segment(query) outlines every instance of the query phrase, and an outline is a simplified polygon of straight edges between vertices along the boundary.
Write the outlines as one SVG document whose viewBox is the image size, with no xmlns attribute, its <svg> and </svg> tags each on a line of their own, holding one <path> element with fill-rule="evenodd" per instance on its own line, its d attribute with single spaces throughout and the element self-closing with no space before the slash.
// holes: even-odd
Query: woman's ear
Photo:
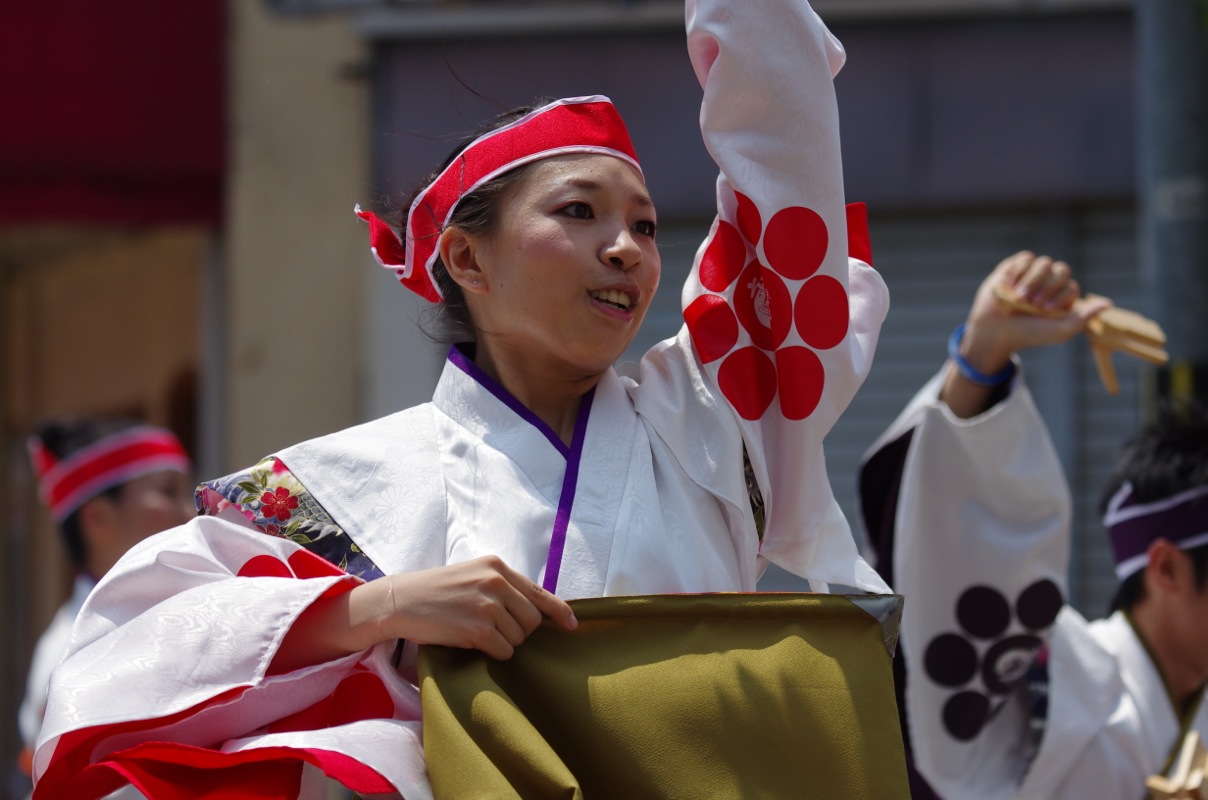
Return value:
<svg viewBox="0 0 1208 800">
<path fill-rule="evenodd" d="M 441 233 L 438 243 L 438 253 L 450 277 L 461 286 L 463 292 L 478 293 L 486 293 L 486 283 L 479 257 L 482 244 L 481 240 L 456 226 L 449 226 Z"/>
</svg>

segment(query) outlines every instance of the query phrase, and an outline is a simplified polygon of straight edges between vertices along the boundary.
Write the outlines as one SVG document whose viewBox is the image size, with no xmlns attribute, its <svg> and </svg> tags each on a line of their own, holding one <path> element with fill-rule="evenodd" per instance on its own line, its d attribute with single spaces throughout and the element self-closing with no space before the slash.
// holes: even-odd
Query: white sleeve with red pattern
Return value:
<svg viewBox="0 0 1208 800">
<path fill-rule="evenodd" d="M 822 442 L 867 374 L 889 300 L 883 281 L 865 262 L 850 258 L 833 76 L 844 62 L 843 48 L 804 0 L 688 0 L 687 11 L 688 48 L 704 93 L 700 121 L 704 142 L 722 172 L 717 183 L 718 215 L 682 292 L 686 326 L 676 342 L 653 350 L 641 376 L 644 389 L 670 375 L 695 388 L 700 399 L 692 408 L 675 407 L 678 421 L 655 427 L 706 485 L 717 478 L 708 472 L 733 468 L 733 455 L 717 444 L 729 434 L 717 431 L 716 414 L 729 411 L 744 444 L 765 503 L 766 526 L 759 554 L 792 572 L 815 581 L 886 592 L 887 587 L 858 555 L 848 524 L 830 490 Z M 702 430 L 716 441 L 701 444 Z"/>
<path fill-rule="evenodd" d="M 388 645 L 295 672 L 269 675 L 269 666 L 284 635 L 302 612 L 319 597 L 350 590 L 360 582 L 286 539 L 264 535 L 224 519 L 206 516 L 137 544 L 90 594 L 75 628 L 67 657 L 52 678 L 48 710 L 35 760 L 35 798 L 99 798 L 128 781 L 149 797 L 187 800 L 221 785 L 272 787 L 267 797 L 321 797 L 321 783 L 307 778 L 321 771 L 366 794 L 402 791 L 412 800 L 430 796 L 420 747 L 418 691 L 395 674 Z"/>
</svg>

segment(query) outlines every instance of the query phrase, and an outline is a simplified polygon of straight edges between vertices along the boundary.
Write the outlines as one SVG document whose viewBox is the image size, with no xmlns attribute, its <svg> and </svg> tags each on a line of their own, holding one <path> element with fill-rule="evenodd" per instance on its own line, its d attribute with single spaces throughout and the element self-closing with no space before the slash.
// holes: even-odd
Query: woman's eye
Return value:
<svg viewBox="0 0 1208 800">
<path fill-rule="evenodd" d="M 593 215 L 591 207 L 588 204 L 580 202 L 575 202 L 564 207 L 563 212 L 574 218 L 581 219 L 591 219 Z"/>
<path fill-rule="evenodd" d="M 656 236 L 658 226 L 656 222 L 648 220 L 639 221 L 633 228 L 641 234 L 652 238 Z"/>
</svg>

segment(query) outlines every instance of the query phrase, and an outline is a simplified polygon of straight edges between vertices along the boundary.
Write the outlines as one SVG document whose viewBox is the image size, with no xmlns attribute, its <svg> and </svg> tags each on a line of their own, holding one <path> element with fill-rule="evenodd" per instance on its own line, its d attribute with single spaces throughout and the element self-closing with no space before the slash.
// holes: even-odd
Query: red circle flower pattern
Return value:
<svg viewBox="0 0 1208 800">
<path fill-rule="evenodd" d="M 308 578 L 342 576 L 348 574 L 323 558 L 307 550 L 298 549 L 284 561 L 274 555 L 262 554 L 254 556 L 247 560 L 236 574 L 241 577 L 261 577 Z"/>
<path fill-rule="evenodd" d="M 298 508 L 299 504 L 297 497 L 293 495 L 284 487 L 278 487 L 273 491 L 265 491 L 260 498 L 261 504 L 261 514 L 266 519 L 276 518 L 279 522 L 284 522 L 292 516 L 292 512 Z"/>
<path fill-rule="evenodd" d="M 796 206 L 778 210 L 764 226 L 759 210 L 749 198 L 737 192 L 737 226 L 721 219 L 701 259 L 698 279 L 708 292 L 692 301 L 683 313 L 697 351 L 705 364 L 722 359 L 718 372 L 719 389 L 745 420 L 761 419 L 778 397 L 781 414 L 792 421 L 808 418 L 817 407 L 825 386 L 825 369 L 815 351 L 836 347 L 846 336 L 849 324 L 849 302 L 842 282 L 828 275 L 816 275 L 828 250 L 829 232 L 823 219 L 812 209 Z M 783 345 L 794 327 L 806 346 Z M 741 329 L 749 334 L 751 345 L 736 348 Z M 733 286 L 732 302 L 722 295 Z M 762 238 L 763 261 L 756 250 Z M 789 282 L 802 282 L 795 293 Z"/>
</svg>

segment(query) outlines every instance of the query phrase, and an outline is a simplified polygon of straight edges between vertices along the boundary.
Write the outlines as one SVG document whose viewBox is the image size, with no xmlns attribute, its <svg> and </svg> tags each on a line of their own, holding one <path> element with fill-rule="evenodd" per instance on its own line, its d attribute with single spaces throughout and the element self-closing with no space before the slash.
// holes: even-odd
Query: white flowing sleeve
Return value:
<svg viewBox="0 0 1208 800">
<path fill-rule="evenodd" d="M 305 609 L 322 597 L 350 590 L 361 582 L 285 538 L 265 535 L 224 518 L 202 517 L 139 543 L 110 571 L 89 597 L 74 628 L 66 659 L 52 676 L 47 714 L 35 758 L 35 798 L 98 798 L 129 782 L 149 797 L 198 798 L 222 785 L 272 787 L 272 797 L 323 797 L 320 783 L 304 778 L 324 773 L 366 793 L 407 792 L 408 799 L 429 797 L 420 744 L 418 690 L 395 674 L 389 644 L 333 661 L 286 673 L 270 673 L 270 664 L 285 634 Z"/>
<path fill-rule="evenodd" d="M 717 217 L 699 250 L 682 295 L 685 325 L 678 336 L 651 351 L 643 365 L 637 408 L 649 418 L 659 415 L 656 387 L 692 391 L 695 399 L 676 401 L 655 427 L 698 481 L 731 500 L 734 482 L 719 480 L 721 471 L 742 469 L 744 449 L 764 503 L 765 523 L 758 555 L 812 581 L 886 592 L 887 587 L 857 554 L 848 523 L 830 491 L 822 442 L 867 374 L 889 299 L 882 280 L 866 263 L 849 257 L 848 212 L 844 200 L 836 101 L 832 79 L 846 58 L 841 46 L 805 0 L 689 0 L 686 7 L 687 43 L 695 72 L 704 90 L 700 121 L 704 143 L 721 171 L 717 184 Z"/>
<path fill-rule="evenodd" d="M 892 536 L 884 535 L 885 523 L 874 526 L 893 563 L 891 576 L 879 561 L 878 565 L 906 600 L 898 646 L 905 663 L 905 717 L 915 766 L 944 800 L 1005 800 L 1015 796 L 1038 747 L 1027 681 L 1048 641 L 1064 602 L 1069 551 L 1070 497 L 1061 466 L 1045 426 L 1020 375 L 1007 397 L 982 415 L 966 420 L 958 418 L 938 399 L 942 373 L 925 386 L 873 448 L 865 466 L 888 453 L 904 460 L 896 470 L 881 468 L 882 473 L 899 475 L 898 487 L 874 486 L 862 475 L 863 507 L 888 502 L 882 516 L 892 519 Z"/>
</svg>

